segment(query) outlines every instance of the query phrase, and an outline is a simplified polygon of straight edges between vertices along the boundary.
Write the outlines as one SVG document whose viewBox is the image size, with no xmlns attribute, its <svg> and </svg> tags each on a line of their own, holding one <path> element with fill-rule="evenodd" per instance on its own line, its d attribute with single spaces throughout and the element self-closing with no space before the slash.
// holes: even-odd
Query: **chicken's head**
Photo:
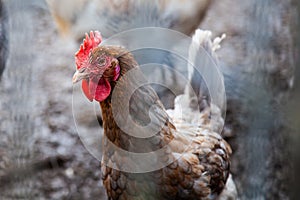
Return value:
<svg viewBox="0 0 300 200">
<path fill-rule="evenodd" d="M 103 51 L 101 46 L 99 46 L 102 40 L 101 34 L 97 31 L 93 32 L 91 30 L 90 35 L 86 34 L 86 37 L 81 45 L 79 50 L 75 55 L 75 60 L 77 69 L 73 77 L 73 84 L 82 80 L 82 89 L 87 98 L 91 101 L 95 100 L 100 102 L 106 99 L 110 95 L 111 91 L 111 87 L 110 82 L 117 80 L 120 74 L 120 68 L 118 60 L 106 51 Z"/>
</svg>

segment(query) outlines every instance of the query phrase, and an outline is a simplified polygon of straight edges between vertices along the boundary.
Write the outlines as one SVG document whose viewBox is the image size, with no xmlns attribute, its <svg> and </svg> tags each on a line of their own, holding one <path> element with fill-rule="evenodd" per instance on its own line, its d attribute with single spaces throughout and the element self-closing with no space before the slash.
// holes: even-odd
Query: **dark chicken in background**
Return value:
<svg viewBox="0 0 300 200">
<path fill-rule="evenodd" d="M 8 26 L 7 12 L 2 0 L 0 0 L 0 81 L 3 72 L 5 68 L 7 58 L 8 54 L 8 30 L 7 32 Z"/>
<path fill-rule="evenodd" d="M 299 50 L 296 42 L 299 32 L 299 25 L 297 25 L 297 14 L 296 5 L 297 1 L 291 0 L 286 1 L 274 0 L 259 1 L 253 0 L 242 3 L 238 0 L 225 0 L 221 3 L 216 1 L 211 6 L 200 27 L 204 29 L 214 30 L 215 35 L 226 32 L 227 37 L 218 53 L 220 57 L 220 68 L 224 75 L 227 100 L 227 112 L 224 135 L 228 135 L 227 141 L 232 145 L 233 151 L 231 170 L 241 199 L 290 199 L 290 178 L 295 176 L 291 175 L 292 170 L 291 162 L 294 136 L 298 134 L 291 132 L 291 125 L 287 119 L 289 114 L 285 106 L 291 104 L 290 94 L 296 92 L 293 88 L 295 78 L 294 74 L 296 57 Z"/>
</svg>

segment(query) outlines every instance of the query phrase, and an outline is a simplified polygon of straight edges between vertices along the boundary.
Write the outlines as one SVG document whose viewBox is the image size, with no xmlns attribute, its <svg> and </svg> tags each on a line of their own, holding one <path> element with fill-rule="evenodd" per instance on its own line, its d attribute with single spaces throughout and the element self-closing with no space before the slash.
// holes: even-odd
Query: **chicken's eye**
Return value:
<svg viewBox="0 0 300 200">
<path fill-rule="evenodd" d="M 97 65 L 100 67 L 104 66 L 106 63 L 106 59 L 104 58 L 97 58 L 96 61 Z"/>
</svg>

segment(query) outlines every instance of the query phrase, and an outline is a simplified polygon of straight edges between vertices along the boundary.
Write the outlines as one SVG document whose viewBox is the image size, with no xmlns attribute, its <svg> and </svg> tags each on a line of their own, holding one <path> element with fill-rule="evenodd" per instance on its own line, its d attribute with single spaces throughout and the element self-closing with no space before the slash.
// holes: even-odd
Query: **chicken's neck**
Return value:
<svg viewBox="0 0 300 200">
<path fill-rule="evenodd" d="M 136 152 L 147 152 L 159 149 L 169 142 L 173 137 L 172 133 L 175 129 L 173 125 L 170 123 L 169 118 L 159 101 L 155 102 L 151 105 L 147 102 L 143 102 L 145 95 L 138 92 L 135 92 L 129 103 L 129 113 L 118 107 L 125 107 L 126 102 L 122 102 L 123 97 L 115 97 L 120 98 L 112 102 L 110 98 L 100 103 L 102 111 L 104 133 L 108 140 L 124 150 Z M 151 119 L 149 116 L 149 111 L 150 113 Z"/>
<path fill-rule="evenodd" d="M 150 85 L 137 86 L 143 80 L 143 76 L 131 54 L 130 54 L 119 57 L 118 59 L 120 63 L 121 73 L 117 84 L 112 82 L 112 93 L 108 98 L 100 103 L 102 110 L 104 132 L 108 139 L 117 146 L 125 150 L 129 150 L 135 152 L 148 152 L 154 150 L 159 149 L 170 141 L 173 137 L 173 131 L 175 128 L 170 122 L 169 117 L 165 111 L 164 107 L 160 101 L 157 95 Z M 127 72 L 132 69 L 136 69 L 136 74 L 133 76 L 126 76 Z"/>
</svg>

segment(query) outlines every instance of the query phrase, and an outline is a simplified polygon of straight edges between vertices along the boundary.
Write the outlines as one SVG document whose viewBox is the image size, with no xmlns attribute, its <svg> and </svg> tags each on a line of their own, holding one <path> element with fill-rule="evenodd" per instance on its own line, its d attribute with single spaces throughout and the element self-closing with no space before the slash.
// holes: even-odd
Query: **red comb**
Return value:
<svg viewBox="0 0 300 200">
<path fill-rule="evenodd" d="M 80 49 L 75 53 L 75 60 L 77 68 L 78 69 L 80 69 L 83 65 L 87 64 L 88 60 L 89 53 L 102 42 L 102 37 L 99 31 L 90 31 L 90 37 L 87 33 L 85 34 L 86 38 L 83 40 L 83 44 L 80 45 Z"/>
</svg>

